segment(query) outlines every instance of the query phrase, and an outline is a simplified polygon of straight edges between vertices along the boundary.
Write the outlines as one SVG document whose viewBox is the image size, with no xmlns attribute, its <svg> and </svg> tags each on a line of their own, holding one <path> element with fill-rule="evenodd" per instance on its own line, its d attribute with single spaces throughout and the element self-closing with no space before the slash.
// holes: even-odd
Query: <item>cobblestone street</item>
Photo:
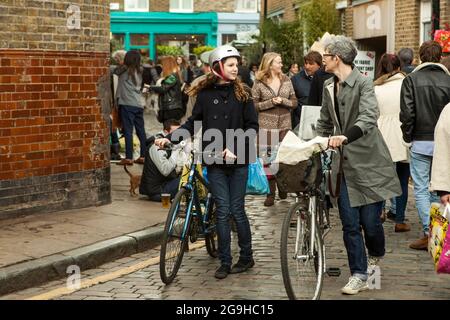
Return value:
<svg viewBox="0 0 450 320">
<path fill-rule="evenodd" d="M 53 297 L 57 299 L 188 299 L 287 299 L 281 275 L 279 255 L 279 241 L 283 216 L 293 198 L 276 202 L 275 206 L 268 208 L 262 206 L 263 197 L 247 197 L 247 210 L 251 221 L 253 236 L 253 243 L 256 265 L 248 272 L 240 274 L 230 275 L 224 280 L 214 279 L 214 272 L 219 262 L 209 257 L 205 247 L 191 250 L 185 254 L 182 265 L 175 280 L 171 285 L 165 286 L 160 280 L 158 263 L 121 277 L 80 290 L 68 295 Z M 418 218 L 411 202 L 408 208 L 407 218 L 412 225 L 412 231 L 408 233 L 393 233 L 394 224 L 388 221 L 384 224 L 386 236 L 386 256 L 380 264 L 382 276 L 381 289 L 365 291 L 355 296 L 343 296 L 339 290 L 346 282 L 349 276 L 347 259 L 342 239 L 341 225 L 336 211 L 332 210 L 332 219 L 333 229 L 326 238 L 327 266 L 340 267 L 342 274 L 338 277 L 325 276 L 321 299 L 450 299 L 450 278 L 446 275 L 437 275 L 434 271 L 430 255 L 425 251 L 415 251 L 408 248 L 409 242 L 419 236 Z M 82 281 L 101 276 L 136 264 L 151 258 L 159 257 L 159 247 L 151 250 L 103 265 L 97 269 L 88 270 L 82 273 Z M 66 281 L 62 280 L 2 297 L 4 299 L 21 299 L 39 295 L 57 288 L 65 287 Z M 236 236 L 233 235 L 233 251 L 237 260 Z"/>
</svg>

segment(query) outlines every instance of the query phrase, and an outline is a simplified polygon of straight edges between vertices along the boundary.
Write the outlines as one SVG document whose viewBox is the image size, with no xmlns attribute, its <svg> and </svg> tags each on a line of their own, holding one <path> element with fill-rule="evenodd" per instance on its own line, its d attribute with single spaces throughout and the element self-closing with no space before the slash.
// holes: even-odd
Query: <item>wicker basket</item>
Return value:
<svg viewBox="0 0 450 320">
<path fill-rule="evenodd" d="M 321 153 L 319 152 L 312 155 L 310 159 L 302 161 L 295 165 L 279 164 L 279 168 L 276 175 L 277 183 L 280 192 L 284 192 L 293 193 L 310 191 L 320 186 L 322 178 L 322 174 Z"/>
</svg>

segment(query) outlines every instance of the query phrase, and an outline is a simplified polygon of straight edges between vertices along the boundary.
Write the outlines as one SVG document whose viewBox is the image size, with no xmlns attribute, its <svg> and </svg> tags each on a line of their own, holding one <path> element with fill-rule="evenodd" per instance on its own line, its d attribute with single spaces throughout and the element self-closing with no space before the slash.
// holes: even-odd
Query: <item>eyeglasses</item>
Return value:
<svg viewBox="0 0 450 320">
<path fill-rule="evenodd" d="M 336 55 L 334 54 L 326 54 L 326 53 L 322 55 L 324 57 L 328 56 L 332 57 Z"/>
</svg>

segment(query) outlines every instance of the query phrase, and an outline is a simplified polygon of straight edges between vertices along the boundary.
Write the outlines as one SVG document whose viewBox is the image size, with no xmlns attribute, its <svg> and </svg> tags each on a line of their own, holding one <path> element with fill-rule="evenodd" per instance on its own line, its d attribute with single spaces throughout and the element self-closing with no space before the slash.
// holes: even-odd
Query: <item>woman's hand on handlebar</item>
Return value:
<svg viewBox="0 0 450 320">
<path fill-rule="evenodd" d="M 348 140 L 346 136 L 342 135 L 337 135 L 339 136 L 331 136 L 329 139 L 328 143 L 328 147 L 334 149 L 338 148 L 348 143 Z"/>
<path fill-rule="evenodd" d="M 226 160 L 231 160 L 229 161 L 237 159 L 237 156 L 232 152 L 228 149 L 225 149 L 222 153 L 223 158 Z"/>
<path fill-rule="evenodd" d="M 156 139 L 154 143 L 156 146 L 160 148 L 164 148 L 166 145 L 171 143 L 169 139 L 165 138 L 158 138 L 160 139 Z"/>
</svg>

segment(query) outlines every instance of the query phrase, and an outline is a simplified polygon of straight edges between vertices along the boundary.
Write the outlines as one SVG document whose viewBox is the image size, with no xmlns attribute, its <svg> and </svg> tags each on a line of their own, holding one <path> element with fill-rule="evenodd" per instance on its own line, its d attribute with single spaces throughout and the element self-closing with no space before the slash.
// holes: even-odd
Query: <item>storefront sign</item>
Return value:
<svg viewBox="0 0 450 320">
<path fill-rule="evenodd" d="M 369 38 L 382 36 L 386 36 L 388 31 L 389 23 L 389 5 L 388 0 L 382 0 L 378 1 L 374 1 L 361 5 L 353 7 L 354 31 L 354 39 L 360 39 Z"/>
<path fill-rule="evenodd" d="M 356 67 L 360 70 L 363 75 L 373 79 L 375 78 L 375 52 L 373 51 L 358 51 L 358 53 L 355 59 L 354 63 Z"/>
</svg>

